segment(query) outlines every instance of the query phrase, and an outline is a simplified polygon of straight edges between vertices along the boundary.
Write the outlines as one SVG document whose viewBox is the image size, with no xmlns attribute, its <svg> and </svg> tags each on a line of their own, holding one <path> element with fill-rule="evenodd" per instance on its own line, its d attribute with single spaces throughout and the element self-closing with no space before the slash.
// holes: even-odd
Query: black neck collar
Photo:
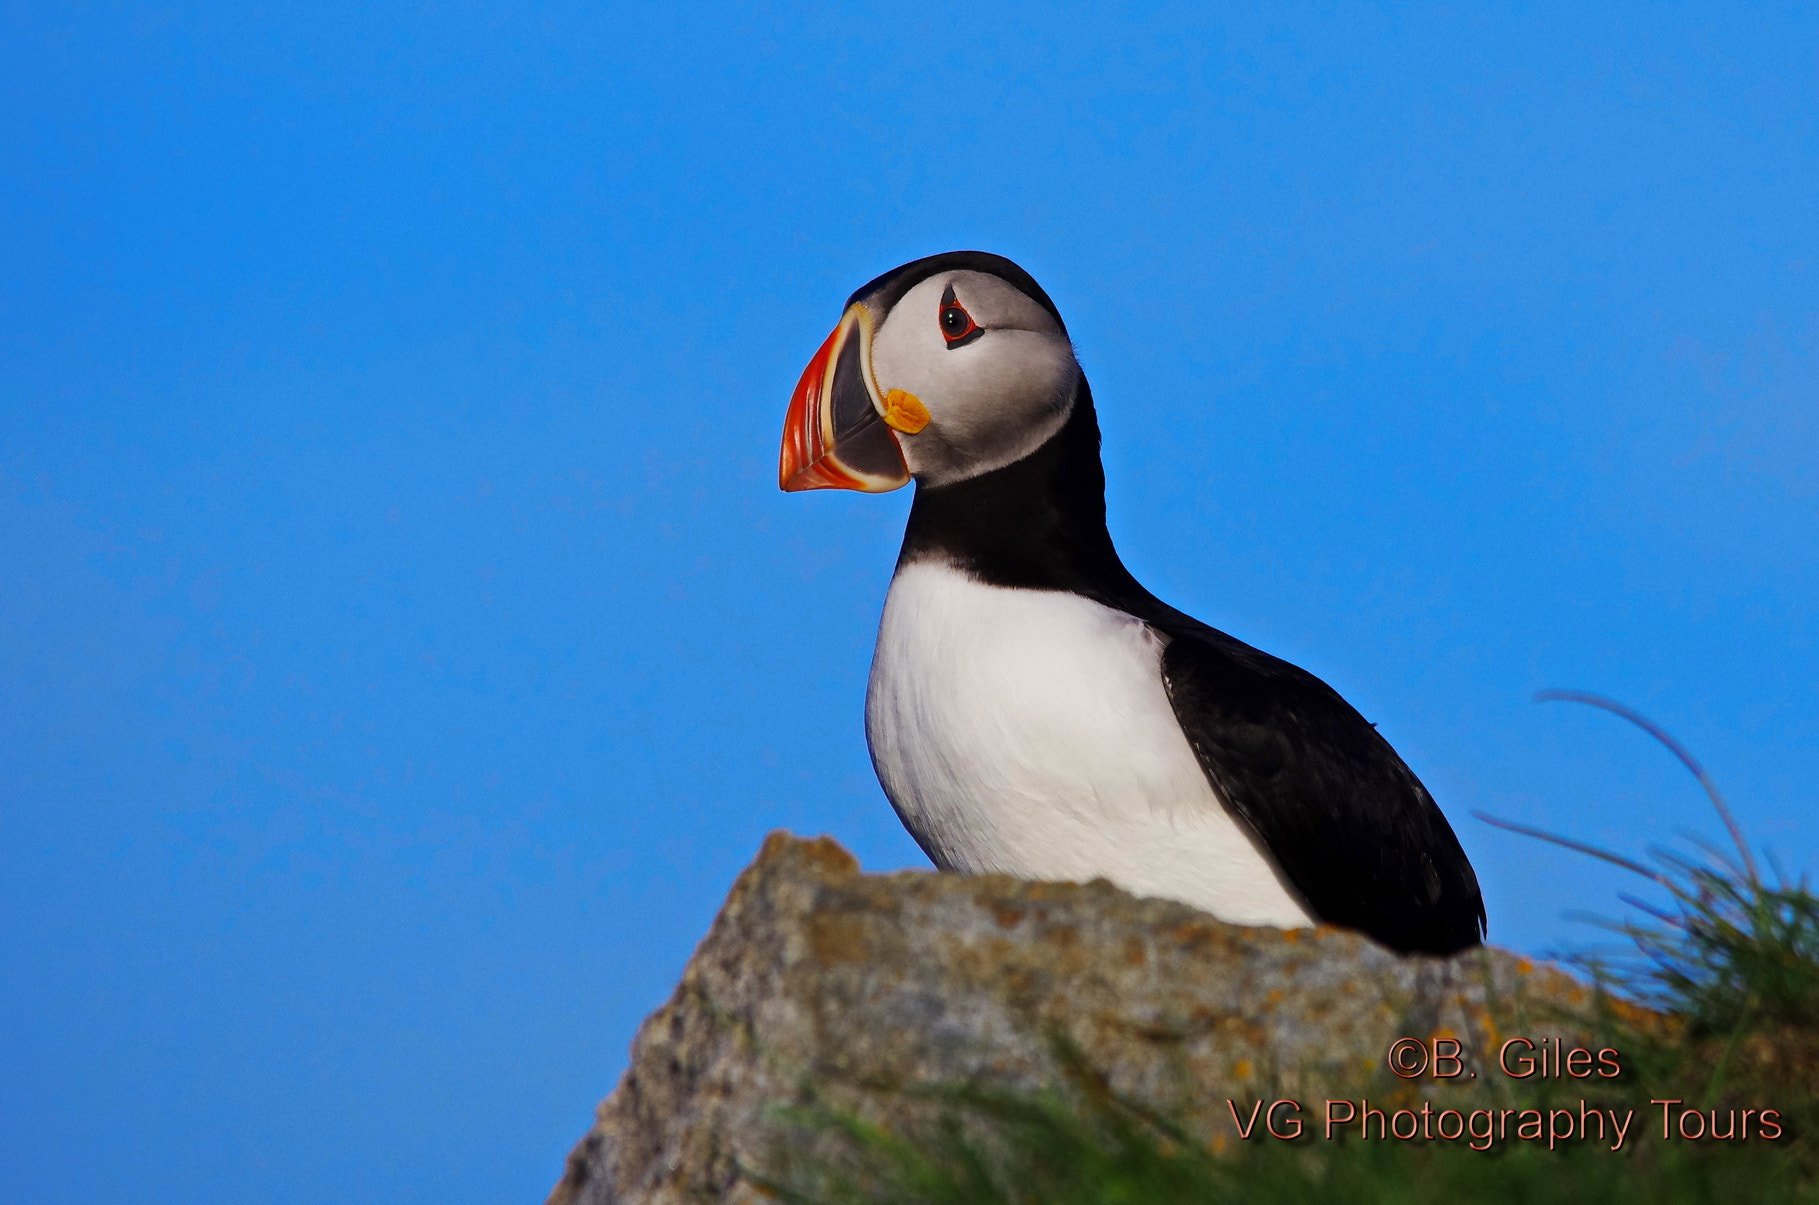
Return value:
<svg viewBox="0 0 1819 1205">
<path fill-rule="evenodd" d="M 1082 378 L 1067 421 L 1051 439 L 1021 461 L 961 482 L 936 487 L 917 486 L 898 567 L 926 560 L 943 560 L 992 585 L 1078 593 L 1126 609 L 1151 598 L 1126 570 L 1114 548 L 1105 521 L 1104 474 L 1100 456 L 1100 433 L 1089 388 Z"/>
</svg>

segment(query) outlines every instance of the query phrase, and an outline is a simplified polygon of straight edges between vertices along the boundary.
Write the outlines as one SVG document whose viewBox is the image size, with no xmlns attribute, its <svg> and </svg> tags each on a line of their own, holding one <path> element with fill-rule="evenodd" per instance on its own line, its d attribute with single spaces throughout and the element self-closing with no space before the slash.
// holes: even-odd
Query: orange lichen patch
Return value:
<svg viewBox="0 0 1819 1205">
<path fill-rule="evenodd" d="M 1472 1010 L 1472 1014 L 1476 1020 L 1480 1029 L 1485 1035 L 1487 1049 L 1495 1049 L 1501 1046 L 1502 1034 L 1493 1015 L 1487 1007 L 1480 1006 Z"/>
<path fill-rule="evenodd" d="M 830 837 L 817 837 L 805 843 L 804 855 L 812 863 L 829 874 L 842 877 L 860 874 L 861 869 L 857 859 Z"/>
<path fill-rule="evenodd" d="M 774 830 L 766 836 L 761 847 L 758 861 L 770 861 L 782 856 L 785 851 L 798 844 L 798 839 L 791 833 L 786 830 Z"/>
<path fill-rule="evenodd" d="M 1188 921 L 1176 924 L 1169 929 L 1167 935 L 1173 940 L 1188 947 L 1199 947 L 1211 944 L 1219 940 L 1222 935 L 1221 931 L 1213 925 L 1202 922 Z"/>
<path fill-rule="evenodd" d="M 1533 973 L 1535 969 L 1535 964 L 1527 958 L 1518 958 L 1515 964 L 1517 971 L 1525 976 Z"/>
<path fill-rule="evenodd" d="M 1063 946 L 1071 946 L 1077 944 L 1080 934 L 1075 926 L 1059 926 L 1052 929 L 1045 935 L 1047 939 L 1055 944 Z"/>
<path fill-rule="evenodd" d="M 1232 1066 L 1232 1074 L 1234 1078 L 1242 1080 L 1251 1079 L 1254 1073 L 1253 1062 L 1249 1059 L 1240 1059 Z"/>
<path fill-rule="evenodd" d="M 811 917 L 808 927 L 810 947 L 816 960 L 825 966 L 864 961 L 867 956 L 865 937 L 866 926 L 861 918 L 848 915 L 822 914 Z"/>
<path fill-rule="evenodd" d="M 1141 966 L 1147 961 L 1148 955 L 1143 943 L 1140 938 L 1133 935 L 1126 938 L 1123 951 L 1125 964 L 1132 966 Z"/>
<path fill-rule="evenodd" d="M 843 877 L 859 874 L 860 866 L 856 859 L 832 838 L 824 836 L 808 839 L 799 838 L 785 830 L 775 830 L 767 836 L 761 849 L 759 862 L 773 861 L 793 855 L 801 858 L 815 868 L 834 876 Z"/>
<path fill-rule="evenodd" d="M 975 943 L 963 940 L 949 939 L 943 943 L 947 948 L 954 965 L 974 967 L 979 973 L 985 973 L 988 968 L 1011 965 L 1017 957 L 1017 948 L 1010 940 L 994 937 L 988 937 Z"/>
<path fill-rule="evenodd" d="M 1641 1026 L 1658 1025 L 1663 1019 L 1662 1015 L 1654 1010 L 1616 996 L 1607 997 L 1608 1005 L 1612 1013 L 1620 1020 L 1629 1024 Z"/>
<path fill-rule="evenodd" d="M 1038 978 L 1029 968 L 1017 968 L 1003 974 L 1003 979 L 1007 987 L 1006 996 L 1011 999 L 1026 997 L 1033 993 L 1039 984 Z"/>
<path fill-rule="evenodd" d="M 1302 931 L 1297 929 L 1286 929 L 1281 932 L 1282 940 L 1288 943 L 1295 944 L 1301 940 Z"/>
<path fill-rule="evenodd" d="M 1014 926 L 1023 920 L 1026 915 L 1024 910 L 1006 905 L 1000 904 L 992 907 L 992 914 L 1000 927 L 1009 928 Z"/>
<path fill-rule="evenodd" d="M 1423 1103 L 1420 1092 L 1416 1086 L 1417 1081 L 1399 1081 L 1386 1090 L 1383 1098 L 1386 1109 L 1392 1106 L 1397 1108 L 1408 1107 Z"/>
</svg>

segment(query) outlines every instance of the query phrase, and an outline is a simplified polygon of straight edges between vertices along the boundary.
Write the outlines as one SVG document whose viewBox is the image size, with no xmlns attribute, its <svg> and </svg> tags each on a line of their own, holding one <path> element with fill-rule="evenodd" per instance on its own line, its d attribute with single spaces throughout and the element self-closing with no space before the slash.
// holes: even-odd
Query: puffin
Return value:
<svg viewBox="0 0 1819 1205">
<path fill-rule="evenodd" d="M 916 482 L 900 553 L 885 601 L 866 694 L 864 729 L 878 780 L 901 821 L 938 870 L 1049 880 L 1107 879 L 1136 894 L 1178 900 L 1234 924 L 1294 928 L 1323 924 L 1357 931 L 1399 954 L 1449 955 L 1482 942 L 1487 921 L 1475 872 L 1436 801 L 1376 728 L 1319 677 L 1176 610 L 1143 587 L 1121 561 L 1107 528 L 1099 426 L 1090 389 L 1057 306 L 1027 271 L 996 253 L 957 251 L 914 260 L 859 287 L 801 376 L 786 409 L 779 473 L 783 490 L 845 489 L 878 494 Z"/>
</svg>

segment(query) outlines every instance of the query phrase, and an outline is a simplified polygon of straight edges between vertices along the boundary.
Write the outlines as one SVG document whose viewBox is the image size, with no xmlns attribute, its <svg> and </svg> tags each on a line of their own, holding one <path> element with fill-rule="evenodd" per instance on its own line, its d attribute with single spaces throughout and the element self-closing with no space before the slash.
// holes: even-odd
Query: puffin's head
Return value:
<svg viewBox="0 0 1819 1205">
<path fill-rule="evenodd" d="M 842 319 L 806 368 L 789 404 L 783 437 L 779 482 L 786 492 L 830 487 L 882 493 L 905 485 L 911 477 L 928 486 L 954 483 L 1015 462 L 1044 444 L 1066 422 L 1081 374 L 1058 311 L 1043 289 L 1013 261 L 988 253 L 963 250 L 912 261 L 863 286 L 849 299 Z"/>
</svg>

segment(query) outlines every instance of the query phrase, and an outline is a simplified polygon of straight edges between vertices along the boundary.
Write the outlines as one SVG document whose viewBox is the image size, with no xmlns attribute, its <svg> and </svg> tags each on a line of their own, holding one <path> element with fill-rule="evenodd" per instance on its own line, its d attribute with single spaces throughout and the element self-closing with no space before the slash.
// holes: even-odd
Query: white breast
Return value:
<svg viewBox="0 0 1819 1205">
<path fill-rule="evenodd" d="M 968 872 L 1003 872 L 1034 879 L 1084 880 L 1104 876 L 1136 893 L 1178 899 L 1233 922 L 1291 927 L 1313 924 L 1249 833 L 1227 813 L 1207 781 L 1176 720 L 1160 675 L 1161 640 L 1146 624 L 1074 594 L 987 586 L 946 565 L 914 563 L 899 570 L 887 598 L 868 691 L 867 732 L 876 771 L 893 806 L 943 867 Z"/>
</svg>

